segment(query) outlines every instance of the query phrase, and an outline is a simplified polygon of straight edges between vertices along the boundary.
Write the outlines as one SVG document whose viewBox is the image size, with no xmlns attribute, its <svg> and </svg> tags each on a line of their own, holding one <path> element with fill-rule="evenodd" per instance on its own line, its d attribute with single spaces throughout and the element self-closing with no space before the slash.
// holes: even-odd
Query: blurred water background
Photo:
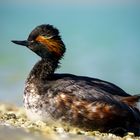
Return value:
<svg viewBox="0 0 140 140">
<path fill-rule="evenodd" d="M 22 46 L 18 46 L 11 43 L 11 40 L 19 40 L 26 39 L 31 30 L 38 25 L 46 23 L 52 24 L 60 30 L 63 40 L 66 44 L 67 50 L 65 57 L 62 61 L 62 67 L 56 71 L 58 72 L 73 73 L 73 74 L 90 76 L 106 80 L 115 83 L 126 91 L 131 94 L 140 94 L 140 0 L 116 0 L 112 1 L 108 0 L 98 0 L 68 1 L 60 0 L 56 1 L 42 0 L 36 1 L 32 0 L 28 1 L 26 0 L 22 1 L 14 0 L 0 1 L 0 101 L 14 103 L 22 106 L 22 98 L 24 87 L 24 83 L 27 76 L 33 66 L 40 58 L 27 49 Z"/>
</svg>

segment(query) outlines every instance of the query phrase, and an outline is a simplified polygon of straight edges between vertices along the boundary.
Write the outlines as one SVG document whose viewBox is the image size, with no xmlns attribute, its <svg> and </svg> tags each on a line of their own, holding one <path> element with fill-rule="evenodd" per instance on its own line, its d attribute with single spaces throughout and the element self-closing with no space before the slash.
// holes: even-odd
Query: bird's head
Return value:
<svg viewBox="0 0 140 140">
<path fill-rule="evenodd" d="M 25 46 L 31 50 L 44 59 L 45 58 L 52 58 L 59 60 L 63 55 L 65 51 L 65 46 L 63 42 L 60 37 L 58 29 L 57 29 L 51 25 L 47 24 L 46 26 L 45 24 L 43 25 L 37 26 L 30 34 L 27 40 L 22 41 L 18 41 L 14 40 L 12 42 L 16 44 Z"/>
</svg>

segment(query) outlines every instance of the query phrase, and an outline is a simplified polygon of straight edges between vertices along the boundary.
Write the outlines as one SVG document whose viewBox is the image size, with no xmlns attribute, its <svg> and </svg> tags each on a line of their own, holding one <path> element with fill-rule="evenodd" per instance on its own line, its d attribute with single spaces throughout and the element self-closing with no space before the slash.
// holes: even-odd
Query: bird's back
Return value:
<svg viewBox="0 0 140 140">
<path fill-rule="evenodd" d="M 89 128 L 98 128 L 101 130 L 106 131 L 114 128 L 121 127 L 127 130 L 128 131 L 136 131 L 137 135 L 139 133 L 140 121 L 140 113 L 138 109 L 135 107 L 136 103 L 140 98 L 140 96 L 132 96 L 128 94 L 120 88 L 113 84 L 108 82 L 97 79 L 86 77 L 77 76 L 69 74 L 54 74 L 48 79 L 47 80 L 44 89 L 46 92 L 46 94 L 52 95 L 52 97 L 57 103 L 57 108 L 54 114 L 53 113 L 54 117 L 56 113 L 56 118 L 60 118 L 64 121 L 72 123 L 70 124 L 78 125 Z M 131 127 L 136 126 L 135 130 L 131 130 Z"/>
</svg>

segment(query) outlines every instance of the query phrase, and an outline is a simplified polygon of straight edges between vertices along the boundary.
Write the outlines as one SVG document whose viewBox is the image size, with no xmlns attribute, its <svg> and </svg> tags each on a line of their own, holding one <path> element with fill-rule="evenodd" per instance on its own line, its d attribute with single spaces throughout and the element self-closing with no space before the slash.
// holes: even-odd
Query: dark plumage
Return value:
<svg viewBox="0 0 140 140">
<path fill-rule="evenodd" d="M 63 57 L 65 50 L 65 46 L 61 38 L 57 29 L 50 25 L 40 25 L 33 30 L 30 34 L 27 40 L 23 41 L 11 41 L 17 44 L 25 46 L 34 52 L 42 58 L 34 67 L 27 78 L 24 95 L 24 105 L 27 112 L 27 116 L 32 120 L 41 120 L 46 122 L 57 121 L 64 122 L 80 127 L 84 129 L 100 130 L 102 132 L 110 132 L 119 134 L 130 131 L 134 132 L 136 135 L 140 135 L 140 110 L 136 107 L 140 97 L 139 95 L 132 96 L 130 95 L 120 88 L 113 84 L 105 81 L 93 78 L 73 75 L 69 74 L 55 74 L 54 72 L 58 66 L 59 60 Z"/>
</svg>

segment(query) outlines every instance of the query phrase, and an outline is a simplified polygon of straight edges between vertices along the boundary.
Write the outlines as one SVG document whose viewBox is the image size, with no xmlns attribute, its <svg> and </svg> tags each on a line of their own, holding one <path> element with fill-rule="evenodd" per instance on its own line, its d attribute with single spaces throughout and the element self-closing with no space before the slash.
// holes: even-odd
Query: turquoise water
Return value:
<svg viewBox="0 0 140 140">
<path fill-rule="evenodd" d="M 25 79 L 33 66 L 39 58 L 29 50 L 21 46 L 18 46 L 10 42 L 11 40 L 26 39 L 29 33 L 35 26 L 46 23 L 52 24 L 59 28 L 63 39 L 66 45 L 67 49 L 65 57 L 62 61 L 62 67 L 56 71 L 60 72 L 71 73 L 80 75 L 84 75 L 103 79 L 114 83 L 118 85 L 129 93 L 134 94 L 140 93 L 140 22 L 140 4 L 138 3 L 112 5 L 106 4 L 107 5 L 97 4 L 98 5 L 90 4 L 80 5 L 80 3 L 75 4 L 61 4 L 45 3 L 45 4 L 36 2 L 35 5 L 31 2 L 27 4 L 27 2 L 21 3 L 16 3 L 16 0 L 11 1 L 13 2 L 0 2 L 0 66 L 0 101 L 11 102 L 21 105 Z"/>
</svg>

